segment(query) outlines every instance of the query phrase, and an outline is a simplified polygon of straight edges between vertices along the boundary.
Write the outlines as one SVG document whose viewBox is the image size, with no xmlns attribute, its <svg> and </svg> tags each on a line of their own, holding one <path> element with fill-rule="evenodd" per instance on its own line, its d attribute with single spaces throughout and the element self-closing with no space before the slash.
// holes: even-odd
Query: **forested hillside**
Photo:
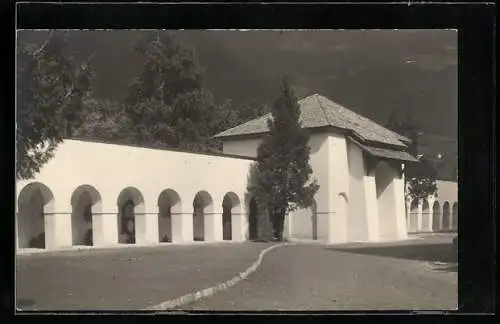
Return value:
<svg viewBox="0 0 500 324">
<path fill-rule="evenodd" d="M 155 32 L 125 31 L 80 31 L 66 33 L 68 50 L 73 53 L 75 63 L 84 62 L 90 57 L 94 75 L 91 81 L 91 98 L 85 98 L 87 113 L 84 123 L 72 135 L 98 137 L 141 143 L 151 142 L 159 145 L 176 146 L 205 150 L 217 150 L 217 144 L 209 141 L 209 135 L 257 116 L 265 112 L 276 96 L 280 78 L 284 73 L 288 74 L 299 97 L 318 92 L 343 105 L 384 125 L 393 109 L 412 110 L 416 127 L 422 132 L 421 141 L 422 152 L 431 155 L 442 154 L 450 166 L 439 176 L 447 178 L 453 174 L 452 158 L 457 152 L 456 138 L 457 102 L 456 33 L 407 31 L 398 33 L 390 31 L 357 32 L 353 31 L 335 32 L 225 32 L 203 31 L 174 32 L 176 44 L 180 45 L 180 60 L 172 56 L 173 67 L 185 58 L 185 53 L 193 51 L 192 62 L 198 71 L 191 78 L 179 70 L 177 75 L 197 82 L 174 93 L 160 95 L 156 89 L 169 78 L 152 77 L 153 71 L 162 65 L 161 59 L 146 55 L 137 50 L 137 43 L 149 42 L 149 49 L 154 50 Z M 22 47 L 39 47 L 47 40 L 48 32 L 22 32 L 18 33 L 18 44 Z M 148 94 L 132 100 L 133 87 L 140 82 Z M 171 67 L 163 66 L 164 71 L 170 71 Z M 180 111 L 189 106 L 191 110 Z M 185 134 L 182 139 L 177 134 Z"/>
</svg>

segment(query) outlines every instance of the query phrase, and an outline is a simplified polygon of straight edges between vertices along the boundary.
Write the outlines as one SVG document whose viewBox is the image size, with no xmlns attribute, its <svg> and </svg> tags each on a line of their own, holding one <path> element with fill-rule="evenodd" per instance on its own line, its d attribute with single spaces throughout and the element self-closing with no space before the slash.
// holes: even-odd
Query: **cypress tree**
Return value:
<svg viewBox="0 0 500 324">
<path fill-rule="evenodd" d="M 313 202 L 313 198 L 319 187 L 316 181 L 310 181 L 312 169 L 309 163 L 310 149 L 308 145 L 309 136 L 307 130 L 301 127 L 300 118 L 300 105 L 286 77 L 283 81 L 280 94 L 271 109 L 272 118 L 268 120 L 269 133 L 264 138 L 258 149 L 257 156 L 257 165 L 254 176 L 254 181 L 250 185 L 248 189 L 251 194 L 256 197 L 258 202 L 267 212 L 273 228 L 273 237 L 280 241 L 283 237 L 283 230 L 285 217 L 290 211 L 311 206 Z"/>
</svg>

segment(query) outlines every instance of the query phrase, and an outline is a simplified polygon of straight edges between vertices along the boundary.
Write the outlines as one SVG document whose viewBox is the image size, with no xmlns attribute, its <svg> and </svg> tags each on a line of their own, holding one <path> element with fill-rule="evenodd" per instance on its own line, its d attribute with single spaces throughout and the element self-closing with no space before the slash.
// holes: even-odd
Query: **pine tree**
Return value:
<svg viewBox="0 0 500 324">
<path fill-rule="evenodd" d="M 130 141 L 136 144 L 153 144 L 196 151 L 208 151 L 216 149 L 216 142 L 211 138 L 214 134 L 221 131 L 229 124 L 234 123 L 235 115 L 229 108 L 228 102 L 222 105 L 216 104 L 213 95 L 205 86 L 203 71 L 200 67 L 192 51 L 179 45 L 173 34 L 163 31 L 158 31 L 150 34 L 134 48 L 143 60 L 143 69 L 141 74 L 133 83 L 130 88 L 130 92 L 125 105 L 127 115 L 131 122 Z"/>
<path fill-rule="evenodd" d="M 18 179 L 31 179 L 52 156 L 55 149 L 65 136 L 70 135 L 75 127 L 81 123 L 82 115 L 82 101 L 89 96 L 92 72 L 88 61 L 80 65 L 76 65 L 67 49 L 67 40 L 65 36 L 52 31 L 47 40 L 40 48 L 18 47 L 17 88 L 16 145 L 16 175 Z"/>
<path fill-rule="evenodd" d="M 281 240 L 283 236 L 284 219 L 290 211 L 311 206 L 313 202 L 313 198 L 319 187 L 316 181 L 309 181 L 312 169 L 309 163 L 310 149 L 308 145 L 309 136 L 307 130 L 301 127 L 300 119 L 300 105 L 285 76 L 282 86 L 280 95 L 271 109 L 272 118 L 268 120 L 269 133 L 263 140 L 257 151 L 257 169 L 254 175 L 254 182 L 249 184 L 248 191 L 268 213 L 273 229 L 275 239 Z"/>
<path fill-rule="evenodd" d="M 410 162 L 405 165 L 405 188 L 407 188 L 407 196 L 412 200 L 426 198 L 433 195 L 437 196 L 437 186 L 436 182 L 437 178 L 437 171 L 431 160 L 421 153 L 419 139 L 420 132 L 417 129 L 413 120 L 412 111 L 408 110 L 404 119 L 400 118 L 394 110 L 388 122 L 387 127 L 395 132 L 408 138 L 411 140 L 408 149 L 409 153 L 418 158 L 420 162 L 414 163 Z"/>
</svg>

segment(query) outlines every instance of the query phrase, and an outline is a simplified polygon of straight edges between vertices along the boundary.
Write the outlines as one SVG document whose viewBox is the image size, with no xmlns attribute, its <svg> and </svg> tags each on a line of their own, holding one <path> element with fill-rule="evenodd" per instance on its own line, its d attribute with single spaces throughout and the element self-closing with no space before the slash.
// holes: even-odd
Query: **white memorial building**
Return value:
<svg viewBox="0 0 500 324">
<path fill-rule="evenodd" d="M 184 243 L 195 241 L 245 241 L 257 236 L 258 221 L 256 203 L 246 192 L 249 171 L 263 136 L 267 131 L 267 120 L 271 115 L 266 115 L 215 135 L 223 142 L 223 154 L 201 154 L 169 149 L 156 149 L 81 140 L 68 139 L 59 145 L 53 158 L 41 168 L 33 180 L 17 181 L 16 228 L 18 249 L 34 248 L 57 249 L 80 245 L 107 246 L 121 244 L 154 245 L 161 242 Z M 302 126 L 310 131 L 312 177 L 321 185 L 312 208 L 292 212 L 286 220 L 285 237 L 297 239 L 320 240 L 326 243 L 339 243 L 357 241 L 373 242 L 405 239 L 407 235 L 407 222 L 404 193 L 404 163 L 416 159 L 406 152 L 409 140 L 317 94 L 300 100 Z"/>
</svg>

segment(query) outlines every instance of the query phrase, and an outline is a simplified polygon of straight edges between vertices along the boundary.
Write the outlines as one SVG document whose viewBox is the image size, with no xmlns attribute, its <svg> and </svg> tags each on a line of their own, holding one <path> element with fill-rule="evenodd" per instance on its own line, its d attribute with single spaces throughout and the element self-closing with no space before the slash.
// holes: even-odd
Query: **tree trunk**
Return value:
<svg viewBox="0 0 500 324">
<path fill-rule="evenodd" d="M 272 236 L 273 240 L 278 240 L 279 236 L 279 224 L 277 214 L 277 210 L 276 208 L 272 208 L 271 210 L 270 208 L 270 215 L 272 226 L 273 231 L 273 235 Z"/>
<path fill-rule="evenodd" d="M 279 236 L 281 242 L 283 240 L 284 224 L 287 211 L 287 209 L 286 208 L 282 208 L 279 213 L 279 219 L 278 217 L 279 225 Z"/>
<path fill-rule="evenodd" d="M 276 240 L 281 241 L 283 240 L 284 222 L 286 214 L 287 209 L 285 208 L 274 208 L 272 217 L 273 233 L 273 238 Z"/>
</svg>

